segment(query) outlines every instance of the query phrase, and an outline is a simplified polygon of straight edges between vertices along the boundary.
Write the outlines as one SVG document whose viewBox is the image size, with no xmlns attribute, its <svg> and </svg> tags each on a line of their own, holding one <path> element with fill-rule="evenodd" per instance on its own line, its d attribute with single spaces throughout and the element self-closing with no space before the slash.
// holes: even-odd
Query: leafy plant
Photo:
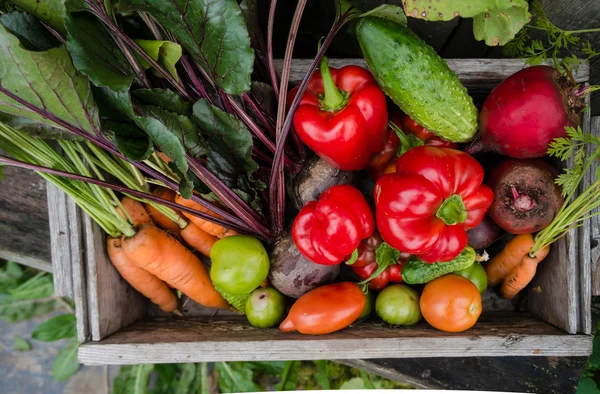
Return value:
<svg viewBox="0 0 600 394">
<path fill-rule="evenodd" d="M 577 51 L 581 54 L 580 57 L 573 54 L 564 58 L 564 66 L 570 69 L 574 69 L 580 65 L 582 61 L 588 61 L 600 54 L 600 53 L 592 47 L 590 42 L 581 39 L 581 35 L 600 32 L 600 26 L 588 29 L 572 30 L 564 30 L 553 24 L 548 18 L 539 0 L 532 0 L 531 7 L 535 16 L 532 23 L 528 24 L 516 35 L 515 39 L 507 43 L 503 49 L 504 54 L 511 57 L 525 57 L 527 64 L 533 65 L 540 64 L 548 58 L 551 58 L 556 66 L 560 66 L 559 59 L 562 50 L 574 52 Z M 533 39 L 530 34 L 536 31 L 542 31 L 546 36 L 542 39 Z"/>
</svg>

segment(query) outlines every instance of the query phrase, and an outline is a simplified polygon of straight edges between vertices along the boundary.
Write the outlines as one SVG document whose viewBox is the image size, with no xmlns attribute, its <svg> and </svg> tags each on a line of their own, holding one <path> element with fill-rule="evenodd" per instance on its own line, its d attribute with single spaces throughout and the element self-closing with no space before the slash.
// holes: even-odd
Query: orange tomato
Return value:
<svg viewBox="0 0 600 394">
<path fill-rule="evenodd" d="M 286 318 L 280 325 L 280 330 L 286 332 L 297 331 L 303 334 L 309 334 L 318 335 L 331 333 L 343 329 L 355 321 L 363 312 L 366 302 L 366 297 L 357 285 L 351 282 L 341 282 L 318 287 L 302 295 L 292 306 Z"/>
<path fill-rule="evenodd" d="M 447 332 L 459 332 L 464 331 L 472 327 L 477 321 L 482 311 L 481 295 L 478 289 L 470 280 L 458 275 L 450 274 L 435 279 L 426 284 L 420 299 L 420 304 L 421 312 L 426 321 L 435 328 Z"/>
</svg>

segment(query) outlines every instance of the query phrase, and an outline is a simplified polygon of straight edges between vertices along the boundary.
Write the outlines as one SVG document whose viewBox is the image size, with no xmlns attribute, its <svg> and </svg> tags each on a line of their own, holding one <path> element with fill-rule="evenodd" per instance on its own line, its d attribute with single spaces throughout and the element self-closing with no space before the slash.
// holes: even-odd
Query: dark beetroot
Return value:
<svg viewBox="0 0 600 394">
<path fill-rule="evenodd" d="M 493 169 L 486 183 L 491 187 L 495 195 L 494 201 L 489 209 L 488 214 L 496 224 L 506 231 L 513 234 L 520 234 L 536 232 L 547 226 L 558 212 L 564 201 L 561 195 L 561 188 L 554 183 L 557 172 L 552 166 L 540 159 L 506 159 Z"/>
<path fill-rule="evenodd" d="M 500 83 L 485 100 L 480 115 L 480 132 L 475 142 L 465 150 L 472 154 L 491 151 L 515 158 L 538 158 L 546 155 L 549 143 L 555 138 L 566 136 L 565 126 L 577 126 L 580 122 L 580 113 L 585 107 L 581 88 L 570 79 L 562 75 L 555 68 L 547 66 L 534 66 L 519 71 Z"/>
<path fill-rule="evenodd" d="M 499 238 L 503 231 L 490 217 L 486 215 L 479 225 L 468 231 L 467 232 L 469 244 L 472 247 L 477 250 L 483 249 L 487 247 L 497 239 Z"/>
</svg>

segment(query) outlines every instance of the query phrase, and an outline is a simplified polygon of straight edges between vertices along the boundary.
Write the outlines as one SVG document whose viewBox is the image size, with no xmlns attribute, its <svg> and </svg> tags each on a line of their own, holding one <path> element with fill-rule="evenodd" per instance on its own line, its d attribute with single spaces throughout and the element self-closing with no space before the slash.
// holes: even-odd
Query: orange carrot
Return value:
<svg viewBox="0 0 600 394">
<path fill-rule="evenodd" d="M 110 260 L 121 275 L 133 287 L 152 302 L 160 307 L 160 309 L 166 312 L 174 312 L 177 308 L 177 301 L 175 296 L 165 283 L 154 275 L 137 266 L 125 255 L 123 247 L 123 240 L 109 237 L 107 240 L 107 249 Z"/>
<path fill-rule="evenodd" d="M 155 208 L 155 207 L 148 203 L 145 203 L 145 207 L 150 216 L 157 225 L 157 226 L 174 234 L 179 234 L 181 229 L 178 224 L 170 219 Z M 163 187 L 158 187 L 151 193 L 154 195 L 173 202 L 175 201 L 176 192 L 170 189 Z M 177 214 L 181 215 L 182 212 L 176 211 Z"/>
<path fill-rule="evenodd" d="M 163 162 L 168 163 L 172 160 L 162 151 L 158 151 L 156 152 L 158 156 Z"/>
<path fill-rule="evenodd" d="M 212 247 L 217 240 L 215 236 L 209 234 L 190 221 L 187 226 L 180 231 L 180 234 L 184 241 L 191 247 L 198 251 L 206 257 L 210 257 L 210 251 Z"/>
<path fill-rule="evenodd" d="M 223 238 L 228 236 L 237 235 L 238 233 L 233 230 L 226 228 L 222 226 L 187 213 L 183 212 L 184 216 L 186 217 L 197 226 L 206 232 L 218 238 Z M 222 217 L 207 209 L 190 199 L 191 200 L 184 199 L 181 195 L 177 194 L 175 202 L 179 204 L 210 215 L 222 219 Z"/>
<path fill-rule="evenodd" d="M 521 261 L 524 256 L 526 256 L 534 245 L 534 241 L 531 234 L 521 234 L 513 238 L 505 247 L 501 252 L 496 255 L 487 263 L 485 267 L 488 278 L 488 286 L 495 286 L 504 281 L 507 276 Z"/>
<path fill-rule="evenodd" d="M 122 206 L 129 215 L 132 220 L 132 224 L 137 227 L 143 224 L 153 224 L 153 222 L 147 211 L 145 209 L 143 205 L 138 201 L 128 197 L 123 197 L 121 201 Z M 120 208 L 118 206 L 117 210 L 119 214 L 123 217 L 125 217 Z"/>
<path fill-rule="evenodd" d="M 187 249 L 179 242 L 164 231 L 155 226 L 140 226 L 137 234 L 123 241 L 123 249 L 126 256 L 138 267 L 143 269 L 169 284 L 200 304 L 209 307 L 228 309 L 230 306 L 218 292 L 213 285 L 208 272 L 197 256 Z"/>
<path fill-rule="evenodd" d="M 534 276 L 539 262 L 541 262 L 548 254 L 550 250 L 550 245 L 548 245 L 537 252 L 535 257 L 530 257 L 527 253 L 523 256 L 519 264 L 511 272 L 506 278 L 501 287 L 501 293 L 504 298 L 511 299 L 527 285 L 530 283 Z"/>
</svg>

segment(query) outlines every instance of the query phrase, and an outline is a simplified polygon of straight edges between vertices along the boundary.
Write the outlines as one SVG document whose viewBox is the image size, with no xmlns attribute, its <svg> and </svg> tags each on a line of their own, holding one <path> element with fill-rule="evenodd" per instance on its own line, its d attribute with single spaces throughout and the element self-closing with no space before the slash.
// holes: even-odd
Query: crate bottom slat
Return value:
<svg viewBox="0 0 600 394">
<path fill-rule="evenodd" d="M 345 359 L 488 356 L 586 356 L 591 353 L 592 337 L 588 335 L 569 335 L 547 323 L 526 313 L 518 314 L 484 314 L 475 327 L 463 333 L 446 333 L 433 328 L 423 321 L 415 326 L 399 328 L 365 322 L 333 334 L 317 336 L 281 332 L 277 329 L 259 329 L 252 327 L 241 318 L 197 319 L 199 320 L 157 318 L 138 321 L 101 341 L 83 343 L 79 349 L 79 361 L 88 365 L 235 361 L 268 360 L 292 360 Z"/>
</svg>

